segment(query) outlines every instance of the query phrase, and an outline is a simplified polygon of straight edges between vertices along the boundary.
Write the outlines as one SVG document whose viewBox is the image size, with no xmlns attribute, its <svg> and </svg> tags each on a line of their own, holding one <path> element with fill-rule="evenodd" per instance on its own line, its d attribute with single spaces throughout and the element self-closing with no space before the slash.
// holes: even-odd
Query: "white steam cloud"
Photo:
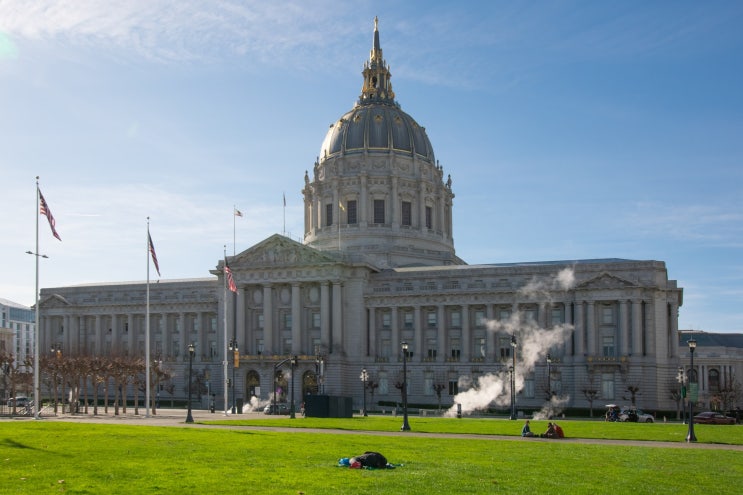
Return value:
<svg viewBox="0 0 743 495">
<path fill-rule="evenodd" d="M 557 325 L 550 328 L 541 328 L 535 320 L 525 320 L 521 313 L 513 313 L 508 320 L 490 320 L 486 322 L 488 330 L 503 335 L 515 336 L 517 345 L 517 355 L 515 371 L 515 388 L 516 394 L 524 388 L 525 377 L 535 369 L 536 363 L 546 361 L 546 357 L 550 349 L 564 343 L 573 331 L 573 326 L 568 324 Z M 510 403 L 509 377 L 508 368 L 510 362 L 504 363 L 500 371 L 480 376 L 472 386 L 454 397 L 454 405 L 446 412 L 444 416 L 454 416 L 460 406 L 463 415 L 488 408 L 492 404 L 504 406 Z M 551 295 L 556 291 L 568 291 L 576 284 L 573 268 L 565 268 L 552 277 L 546 278 L 534 278 L 518 292 L 522 296 L 531 299 L 537 298 L 548 303 L 552 299 Z M 540 413 L 548 417 L 556 415 L 568 399 L 553 397 Z M 468 383 L 459 383 L 465 387 Z"/>
</svg>

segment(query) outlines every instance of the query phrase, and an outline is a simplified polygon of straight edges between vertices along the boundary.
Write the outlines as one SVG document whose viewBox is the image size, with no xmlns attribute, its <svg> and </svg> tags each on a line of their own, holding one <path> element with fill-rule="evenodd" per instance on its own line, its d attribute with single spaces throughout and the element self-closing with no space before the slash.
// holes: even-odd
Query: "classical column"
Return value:
<svg viewBox="0 0 743 495">
<path fill-rule="evenodd" d="M 338 353 L 343 353 L 342 301 L 342 289 L 341 282 L 337 282 L 333 282 L 332 293 L 332 332 L 333 352 Z"/>
<path fill-rule="evenodd" d="M 369 339 L 369 354 L 372 358 L 376 359 L 378 356 L 378 346 L 376 324 L 376 314 L 375 307 L 369 307 L 368 310 Z"/>
<path fill-rule="evenodd" d="M 670 353 L 671 357 L 678 357 L 678 345 L 677 341 L 678 331 L 678 305 L 675 301 L 670 304 L 670 313 L 668 316 L 670 320 L 669 323 L 669 336 L 668 341 L 669 347 L 671 351 Z"/>
<path fill-rule="evenodd" d="M 267 354 L 277 354 L 277 348 L 276 335 L 274 334 L 273 315 L 272 292 L 272 288 L 270 284 L 263 285 L 263 316 L 264 326 L 263 330 L 264 336 L 264 349 Z"/>
<path fill-rule="evenodd" d="M 461 307 L 461 354 L 462 352 L 461 360 L 466 363 L 470 361 L 471 357 L 472 342 L 469 318 L 469 305 L 463 304 Z"/>
<path fill-rule="evenodd" d="M 597 340 L 595 320 L 595 305 L 594 301 L 587 301 L 586 324 L 586 328 L 585 328 L 587 339 L 587 347 L 586 351 L 589 356 L 593 355 L 593 356 L 597 355 Z"/>
<path fill-rule="evenodd" d="M 321 335 L 321 345 L 326 347 L 327 349 L 329 353 L 332 347 L 330 320 L 330 295 L 329 282 L 320 282 L 320 313 Z"/>
<path fill-rule="evenodd" d="M 642 300 L 632 300 L 632 355 L 639 358 L 643 355 L 642 340 L 643 336 L 642 335 Z"/>
<path fill-rule="evenodd" d="M 368 224 L 368 181 L 367 172 L 360 173 L 360 193 L 359 202 L 357 206 L 358 210 L 358 220 L 360 224 L 360 227 L 366 227 Z"/>
<path fill-rule="evenodd" d="M 486 360 L 490 361 L 491 359 L 497 362 L 499 360 L 499 356 L 497 355 L 496 336 L 496 332 L 488 328 L 486 331 L 487 347 L 487 353 Z M 495 320 L 494 307 L 493 303 L 486 305 L 486 320 L 491 321 Z"/>
<path fill-rule="evenodd" d="M 621 343 L 619 353 L 620 356 L 629 354 L 630 343 L 629 336 L 629 308 L 626 300 L 619 300 L 619 318 L 620 322 L 619 329 Z"/>
<path fill-rule="evenodd" d="M 394 356 L 395 355 L 394 351 L 399 348 L 402 341 L 400 337 L 399 331 L 398 318 L 398 307 L 394 306 L 390 308 L 391 315 L 391 343 Z"/>
<path fill-rule="evenodd" d="M 437 308 L 437 327 L 438 325 L 437 338 L 438 354 L 437 361 L 446 361 L 447 356 L 446 347 L 446 334 L 445 311 L 445 306 L 440 304 Z"/>
<path fill-rule="evenodd" d="M 136 342 L 136 338 L 135 323 L 134 314 L 130 313 L 127 316 L 127 331 L 126 336 L 128 343 L 129 355 L 133 356 L 137 356 Z"/>
<path fill-rule="evenodd" d="M 399 181 L 398 177 L 392 176 L 391 181 L 392 189 L 390 199 L 390 217 L 392 228 L 394 229 L 399 227 L 401 223 L 399 203 L 400 201 L 398 186 Z"/>
<path fill-rule="evenodd" d="M 64 330 L 63 339 L 63 346 L 64 352 L 70 353 L 74 351 L 73 345 L 71 324 L 71 320 L 70 315 L 65 315 L 63 318 L 63 326 Z"/>
<path fill-rule="evenodd" d="M 95 337 L 96 343 L 96 355 L 101 356 L 103 355 L 104 347 L 104 338 L 102 328 L 102 321 L 101 315 L 95 315 L 95 331 L 96 339 Z"/>
<path fill-rule="evenodd" d="M 418 188 L 417 197 L 417 201 L 419 213 L 418 214 L 418 229 L 422 232 L 426 232 L 425 211 L 425 196 L 425 182 L 421 181 Z"/>
<path fill-rule="evenodd" d="M 122 350 L 120 346 L 120 341 L 121 337 L 119 327 L 118 315 L 112 313 L 110 316 L 111 322 L 111 330 L 110 334 L 112 354 L 120 354 Z"/>
<path fill-rule="evenodd" d="M 586 354 L 585 343 L 584 311 L 584 306 L 582 301 L 575 301 L 575 322 L 574 326 L 575 330 L 575 350 L 576 356 L 583 356 Z"/>
<path fill-rule="evenodd" d="M 249 350 L 251 349 L 248 333 L 248 326 L 246 323 L 245 307 L 246 289 L 245 287 L 238 287 L 238 292 L 236 296 L 237 309 L 236 310 L 237 314 L 236 321 L 236 332 L 239 349 L 245 354 L 250 354 Z"/>
<path fill-rule="evenodd" d="M 292 354 L 296 355 L 301 353 L 302 345 L 302 333 L 301 308 L 300 283 L 293 283 L 292 286 L 291 300 L 292 322 L 292 327 L 291 331 L 292 337 Z"/>
<path fill-rule="evenodd" d="M 415 344 L 414 351 L 419 358 L 419 360 L 424 357 L 424 340 L 422 326 L 422 310 L 421 306 L 414 306 L 414 338 Z"/>
</svg>

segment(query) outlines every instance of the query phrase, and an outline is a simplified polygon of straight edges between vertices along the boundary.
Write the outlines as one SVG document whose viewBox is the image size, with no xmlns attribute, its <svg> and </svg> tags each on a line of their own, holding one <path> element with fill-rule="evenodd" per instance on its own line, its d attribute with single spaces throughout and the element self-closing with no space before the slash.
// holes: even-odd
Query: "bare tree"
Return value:
<svg viewBox="0 0 743 495">
<path fill-rule="evenodd" d="M 588 380 L 585 386 L 580 390 L 584 395 L 589 403 L 589 412 L 591 419 L 593 416 L 593 404 L 595 400 L 599 397 L 599 391 L 595 389 L 594 382 L 595 377 L 593 373 L 588 373 Z"/>
<path fill-rule="evenodd" d="M 626 388 L 626 392 L 629 392 L 630 396 L 630 398 L 629 399 L 625 396 L 621 397 L 625 400 L 630 400 L 633 407 L 636 407 L 636 398 L 639 393 L 640 389 L 639 386 L 635 385 L 628 385 Z"/>
</svg>

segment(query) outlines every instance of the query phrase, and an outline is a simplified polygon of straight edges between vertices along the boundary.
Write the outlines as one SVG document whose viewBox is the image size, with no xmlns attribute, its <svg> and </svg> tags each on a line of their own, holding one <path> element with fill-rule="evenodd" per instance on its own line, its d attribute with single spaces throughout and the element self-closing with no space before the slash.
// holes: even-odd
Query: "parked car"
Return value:
<svg viewBox="0 0 743 495">
<path fill-rule="evenodd" d="M 8 399 L 7 406 L 10 407 L 16 406 L 18 408 L 25 407 L 29 405 L 29 399 L 26 397 L 14 397 L 16 398 L 12 398 Z"/>
<path fill-rule="evenodd" d="M 735 418 L 727 416 L 719 412 L 707 411 L 698 414 L 694 416 L 694 422 L 700 424 L 735 424 Z"/>
<path fill-rule="evenodd" d="M 264 414 L 276 414 L 280 415 L 285 414 L 289 414 L 290 410 L 288 404 L 284 403 L 280 403 L 274 404 L 273 403 L 266 406 L 263 410 Z"/>
<path fill-rule="evenodd" d="M 619 420 L 624 422 L 628 421 L 631 422 L 652 423 L 654 422 L 654 418 L 652 414 L 647 413 L 640 409 L 634 408 L 623 408 L 619 416 Z"/>
</svg>

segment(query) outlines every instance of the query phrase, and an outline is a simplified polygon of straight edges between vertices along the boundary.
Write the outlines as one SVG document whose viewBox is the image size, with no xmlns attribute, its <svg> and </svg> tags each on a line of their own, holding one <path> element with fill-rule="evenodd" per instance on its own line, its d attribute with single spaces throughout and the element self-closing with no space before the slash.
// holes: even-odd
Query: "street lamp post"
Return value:
<svg viewBox="0 0 743 495">
<path fill-rule="evenodd" d="M 410 431 L 410 426 L 408 420 L 407 395 L 407 363 L 408 343 L 404 341 L 401 345 L 403 356 L 403 379 L 402 388 L 403 410 L 403 424 L 400 431 Z"/>
<path fill-rule="evenodd" d="M 685 407 L 684 400 L 686 396 L 685 383 L 685 376 L 683 367 L 679 366 L 678 369 L 677 380 L 679 383 L 679 397 L 680 407 L 677 407 L 677 415 L 680 409 L 680 418 L 683 424 L 686 424 L 685 413 Z"/>
<path fill-rule="evenodd" d="M 195 352 L 195 347 L 194 343 L 188 344 L 189 362 L 188 385 L 188 409 L 187 414 L 186 423 L 193 423 L 194 421 L 192 414 L 191 394 L 192 392 L 192 365 L 193 359 Z"/>
<path fill-rule="evenodd" d="M 238 348 L 238 344 L 236 339 L 231 339 L 229 343 L 228 347 L 233 356 L 232 379 L 232 408 L 231 410 L 232 414 L 236 414 L 236 407 L 235 378 L 235 355 L 239 352 Z"/>
<path fill-rule="evenodd" d="M 550 354 L 548 353 L 546 358 L 547 362 L 548 371 L 547 378 L 547 383 L 548 401 L 551 401 L 552 397 L 551 388 L 551 369 L 552 359 Z"/>
<path fill-rule="evenodd" d="M 517 419 L 516 416 L 515 384 L 515 378 L 516 366 L 515 362 L 516 356 L 516 348 L 517 344 L 515 335 L 512 335 L 510 344 L 512 348 L 512 364 L 510 368 L 511 373 L 511 410 L 510 419 L 513 420 Z"/>
<path fill-rule="evenodd" d="M 693 358 L 695 349 L 697 344 L 696 340 L 692 338 L 687 342 L 690 352 L 690 364 L 691 368 L 689 374 L 689 416 L 688 421 L 689 419 L 688 433 L 686 439 L 687 442 L 696 442 L 697 440 L 694 431 L 694 426 L 693 403 L 696 398 L 697 390 L 695 386 L 692 390 L 692 378 L 696 379 L 696 374 L 694 371 L 694 363 Z"/>
<path fill-rule="evenodd" d="M 295 419 L 295 401 L 294 394 L 295 384 L 294 380 L 295 376 L 295 370 L 297 363 L 298 358 L 295 354 L 290 360 L 291 368 L 291 394 L 290 417 L 291 419 Z"/>
<path fill-rule="evenodd" d="M 366 417 L 368 416 L 366 402 L 366 394 L 368 375 L 367 370 L 364 368 L 361 373 L 360 378 L 363 384 L 363 416 Z"/>
</svg>

